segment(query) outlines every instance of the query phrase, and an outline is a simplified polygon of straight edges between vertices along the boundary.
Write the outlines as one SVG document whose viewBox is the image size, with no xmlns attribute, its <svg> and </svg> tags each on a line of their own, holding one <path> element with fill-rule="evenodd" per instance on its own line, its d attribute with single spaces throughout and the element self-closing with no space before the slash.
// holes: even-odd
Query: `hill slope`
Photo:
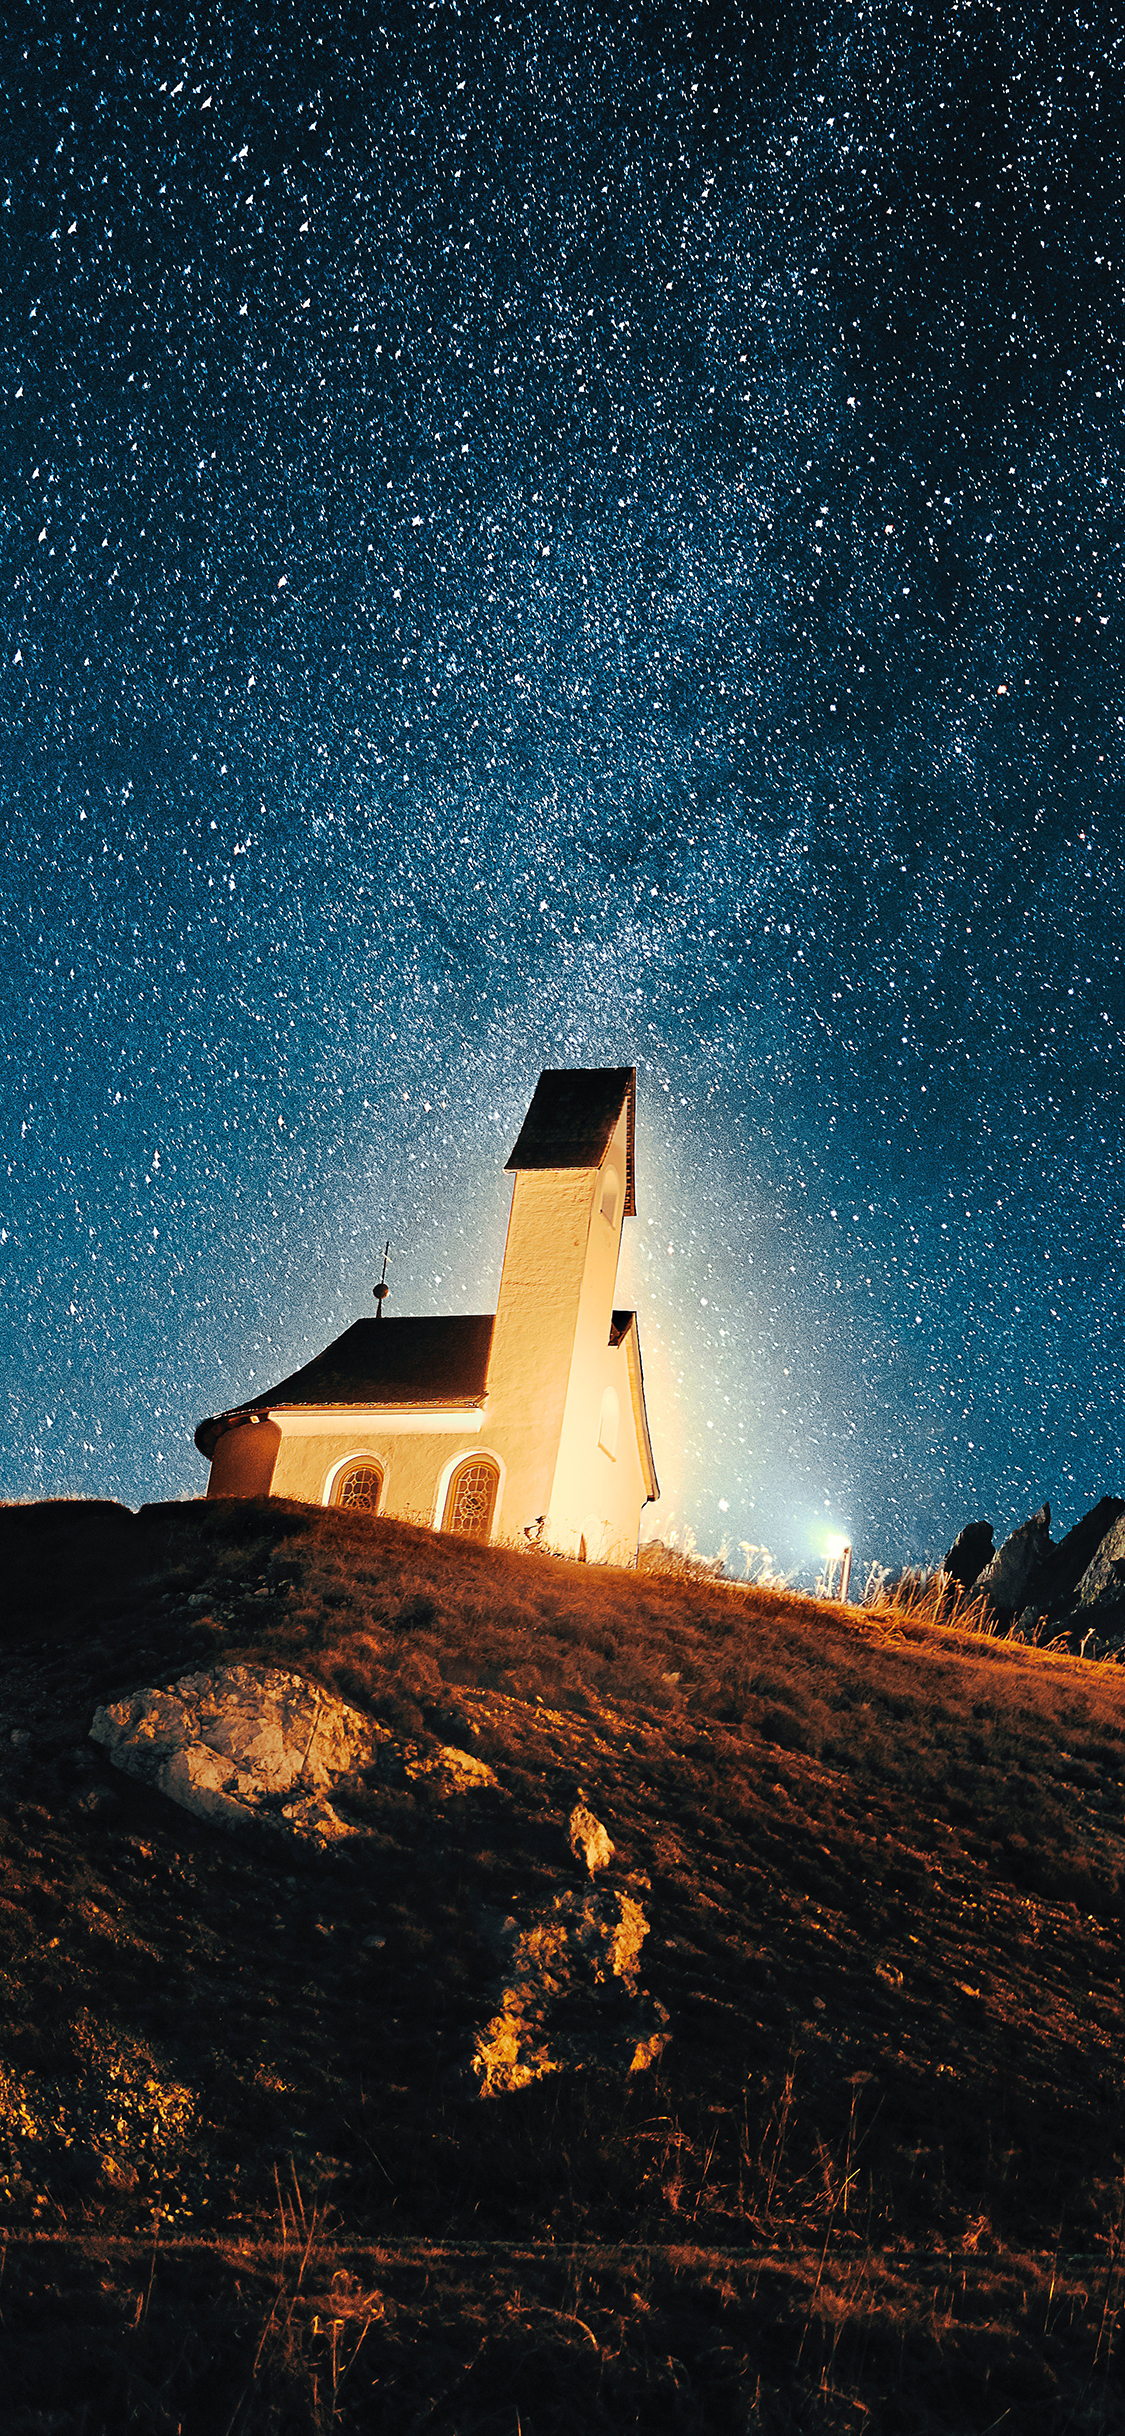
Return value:
<svg viewBox="0 0 1125 2436">
<path fill-rule="evenodd" d="M 323 2428 L 552 2431 L 569 2428 L 1087 2430 L 1124 2427 L 1121 1899 L 1125 1873 L 1125 1688 L 1119 1670 L 778 1594 L 596 1570 L 301 1507 L 214 1504 L 126 1509 L 78 1504 L 0 1510 L 0 1559 L 9 1592 L 0 1684 L 1 1985 L 0 2155 L 7 2222 L 5 2428 L 224 2430 Z M 451 1801 L 425 1776 L 370 1785 L 355 1838 L 330 1850 L 218 1833 L 111 1769 L 86 1738 L 98 1703 L 233 1658 L 298 1672 L 376 1717 L 421 1751 L 454 1743 L 489 1763 L 498 1788 Z M 616 1847 L 604 1880 L 643 1911 L 642 1987 L 670 2037 L 651 2069 L 623 2075 L 591 2061 L 482 2101 L 466 2068 L 520 1929 L 582 1902 L 587 1873 L 567 1828 L 581 1799 Z"/>
</svg>

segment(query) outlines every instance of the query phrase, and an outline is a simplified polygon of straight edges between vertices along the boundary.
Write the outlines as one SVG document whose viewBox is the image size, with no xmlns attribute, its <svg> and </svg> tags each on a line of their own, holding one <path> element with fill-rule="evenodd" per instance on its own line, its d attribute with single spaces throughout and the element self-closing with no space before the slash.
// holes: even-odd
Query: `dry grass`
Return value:
<svg viewBox="0 0 1125 2436">
<path fill-rule="evenodd" d="M 859 1781 L 888 1787 L 972 1830 L 977 1848 L 990 1834 L 1003 1841 L 1017 1883 L 1030 1891 L 1115 1911 L 1124 1855 L 1116 1837 L 1091 1854 L 1075 1836 L 1075 1801 L 1080 1789 L 1106 1802 L 1115 1818 L 1125 1745 L 1125 1698 L 1118 1678 L 1070 1659 L 997 1642 L 980 1604 L 932 1587 L 882 1609 L 859 1612 L 804 1597 L 696 1576 L 635 1575 L 516 1552 L 483 1551 L 401 1525 L 353 1523 L 279 1543 L 263 1573 L 272 1595 L 246 1652 L 302 1663 L 337 1691 L 410 1733 L 448 1734 L 463 1726 L 465 1689 L 495 1690 L 597 1719 L 605 1706 L 629 1711 L 654 1745 L 679 1753 L 697 1736 L 721 1732 L 733 1768 L 763 1747 L 806 1755 Z M 500 1711 L 494 1714 L 488 1749 L 502 1759 L 507 1751 Z"/>
<path fill-rule="evenodd" d="M 255 2436 L 266 2429 L 310 2436 L 395 2436 L 432 2427 L 441 2436 L 565 2436 L 673 2429 L 680 2436 L 843 2436 L 862 2428 L 935 2436 L 1012 2424 L 1025 2436 L 1104 2436 L 1121 2426 L 1121 2392 L 1105 2350 L 1105 2322 L 1119 2304 L 1119 2277 L 1092 2276 L 1083 2259 L 939 2251 L 925 2270 L 857 2243 L 829 2257 L 821 2243 L 787 2252 L 714 2250 L 698 2244 L 598 2244 L 564 2254 L 536 2242 L 363 2244 L 299 2237 L 243 2249 L 220 2245 L 72 2244 L 46 2267 L 66 2289 L 71 2342 L 101 2409 L 85 2426 L 178 2429 L 182 2436 Z M 34 2288 L 44 2279 L 44 2253 L 16 2243 L 7 2258 L 8 2332 L 20 2344 L 19 2388 L 60 2393 L 59 2345 Z M 8 2417 L 13 2436 L 69 2436 L 82 2422 L 63 2404 Z"/>
<path fill-rule="evenodd" d="M 1023 2431 L 1074 2436 L 1125 2426 L 1119 2370 L 1125 2209 L 1121 1892 L 1125 1861 L 1125 1686 L 1119 1672 L 982 1636 L 972 1609 L 859 1611 L 706 1578 L 612 1573 L 302 1508 L 19 1508 L 0 1515 L 0 1554 L 12 1601 L 0 1683 L 0 1984 L 9 2106 L 0 2161 L 12 2238 L 1 2294 L 13 2359 L 4 2429 L 95 2436 L 122 2427 L 240 2436 L 331 2427 L 541 2436 L 567 2429 Z M 496 1768 L 504 1793 L 444 1809 L 424 1786 L 373 1794 L 367 1843 L 327 1857 L 254 1852 L 193 1824 L 83 1751 L 94 1701 L 204 1659 L 253 1654 L 305 1670 L 414 1735 L 470 1741 Z M 456 2071 L 492 1969 L 481 1922 L 532 1902 L 571 1866 L 563 1825 L 580 1786 L 613 1837 L 621 1869 L 650 1881 L 644 1975 L 675 2033 L 658 2072 L 621 2083 L 591 2073 L 469 2108 Z M 138 2138 L 112 2060 L 126 2058 L 128 2089 L 183 2092 L 181 2144 Z"/>
</svg>

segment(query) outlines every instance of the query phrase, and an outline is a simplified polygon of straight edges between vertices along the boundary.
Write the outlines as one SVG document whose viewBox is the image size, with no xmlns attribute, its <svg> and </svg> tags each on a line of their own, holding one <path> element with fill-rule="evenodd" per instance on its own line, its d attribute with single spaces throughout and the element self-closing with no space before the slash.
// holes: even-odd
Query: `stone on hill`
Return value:
<svg viewBox="0 0 1125 2436">
<path fill-rule="evenodd" d="M 534 1910 L 524 1926 L 510 1918 L 499 1932 L 503 1976 L 493 1998 L 494 2010 L 476 2035 L 470 2069 L 482 2098 L 507 2093 L 558 2071 L 594 2067 L 632 2073 L 650 2068 L 668 2042 L 667 2011 L 638 1985 L 639 1953 L 650 1924 L 641 1905 L 624 1889 L 588 1886 L 580 1890 L 568 1888 Z"/>
<path fill-rule="evenodd" d="M 153 1787 L 196 1816 L 236 1827 L 255 1821 L 323 1844 L 363 1831 L 336 1807 L 333 1798 L 362 1787 L 365 1773 L 377 1762 L 409 1778 L 436 1777 L 443 1792 L 455 1793 L 497 1784 L 491 1769 L 468 1754 L 444 1748 L 434 1753 L 396 1744 L 388 1729 L 307 1680 L 281 1670 L 234 1665 L 182 1677 L 167 1687 L 148 1687 L 97 1711 L 89 1732 L 117 1767 Z"/>
<path fill-rule="evenodd" d="M 404 1772 L 408 1779 L 435 1778 L 442 1794 L 459 1794 L 497 1787 L 497 1778 L 487 1764 L 473 1755 L 450 1746 L 440 1746 L 436 1751 L 427 1753 L 405 1753 L 403 1762 Z"/>
<path fill-rule="evenodd" d="M 569 1839 L 574 1856 L 584 1858 L 591 1879 L 600 1869 L 608 1867 L 615 1854 L 615 1849 L 604 1827 L 593 1815 L 581 1797 L 571 1816 L 569 1824 Z"/>
<path fill-rule="evenodd" d="M 942 1561 L 940 1571 L 967 1591 L 975 1584 L 979 1575 L 994 1553 L 992 1524 L 981 1519 L 965 1526 Z"/>
<path fill-rule="evenodd" d="M 1077 1603 L 1084 1608 L 1097 1605 L 1118 1603 L 1125 1599 L 1125 1510 L 1122 1510 L 1101 1541 L 1077 1584 Z"/>
<path fill-rule="evenodd" d="M 972 1584 L 974 1596 L 985 1597 L 999 1617 L 1014 1617 L 1029 1605 L 1037 1604 L 1057 1552 L 1050 1538 L 1050 1505 L 1046 1503 L 1007 1538 Z"/>
<path fill-rule="evenodd" d="M 640 1953 L 650 1925 L 637 1894 L 649 1892 L 649 1880 L 631 1878 L 621 1885 L 568 1886 L 530 1908 L 522 1920 L 508 1918 L 493 1929 L 501 1969 L 490 1998 L 487 2018 L 476 2031 L 467 2078 L 482 2097 L 509 2092 L 558 2071 L 586 2068 L 631 2072 L 649 2069 L 668 2042 L 667 2013 L 639 1984 Z M 571 1850 L 592 1878 L 615 1859 L 612 1841 L 581 1795 L 568 1823 Z"/>
</svg>

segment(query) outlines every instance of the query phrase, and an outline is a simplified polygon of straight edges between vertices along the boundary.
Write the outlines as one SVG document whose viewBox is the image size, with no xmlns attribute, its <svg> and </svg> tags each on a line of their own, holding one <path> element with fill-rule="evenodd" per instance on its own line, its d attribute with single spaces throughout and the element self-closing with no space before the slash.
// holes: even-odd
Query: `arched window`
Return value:
<svg viewBox="0 0 1125 2436">
<path fill-rule="evenodd" d="M 369 1458 L 364 1458 L 344 1466 L 332 1486 L 332 1504 L 349 1510 L 373 1514 L 379 1511 L 383 1488 L 383 1472 L 381 1467 Z"/>
<path fill-rule="evenodd" d="M 487 1542 L 490 1537 L 500 1479 L 499 1467 L 491 1458 L 473 1456 L 456 1467 L 448 1484 L 442 1528 L 470 1539 Z"/>
<path fill-rule="evenodd" d="M 601 1215 L 611 1224 L 615 1221 L 620 1187 L 617 1171 L 611 1166 L 603 1171 L 600 1209 Z"/>
<path fill-rule="evenodd" d="M 612 1458 L 616 1458 L 620 1415 L 619 1400 L 616 1392 L 612 1386 L 607 1386 L 602 1399 L 598 1441 L 600 1448 Z"/>
</svg>

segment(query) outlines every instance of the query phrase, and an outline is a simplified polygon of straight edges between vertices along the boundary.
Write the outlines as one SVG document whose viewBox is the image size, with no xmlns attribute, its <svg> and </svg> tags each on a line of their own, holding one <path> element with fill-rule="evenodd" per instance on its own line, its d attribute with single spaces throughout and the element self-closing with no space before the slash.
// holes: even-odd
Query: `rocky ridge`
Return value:
<svg viewBox="0 0 1125 2436">
<path fill-rule="evenodd" d="M 992 1524 L 982 1520 L 966 1525 L 942 1560 L 938 1578 L 979 1607 L 992 1628 L 1006 1628 L 1009 1637 L 1066 1652 L 1121 1662 L 1125 1657 L 1125 1500 L 1105 1495 L 1057 1544 L 1050 1537 L 1051 1509 L 1047 1501 L 994 1549 Z"/>
</svg>

